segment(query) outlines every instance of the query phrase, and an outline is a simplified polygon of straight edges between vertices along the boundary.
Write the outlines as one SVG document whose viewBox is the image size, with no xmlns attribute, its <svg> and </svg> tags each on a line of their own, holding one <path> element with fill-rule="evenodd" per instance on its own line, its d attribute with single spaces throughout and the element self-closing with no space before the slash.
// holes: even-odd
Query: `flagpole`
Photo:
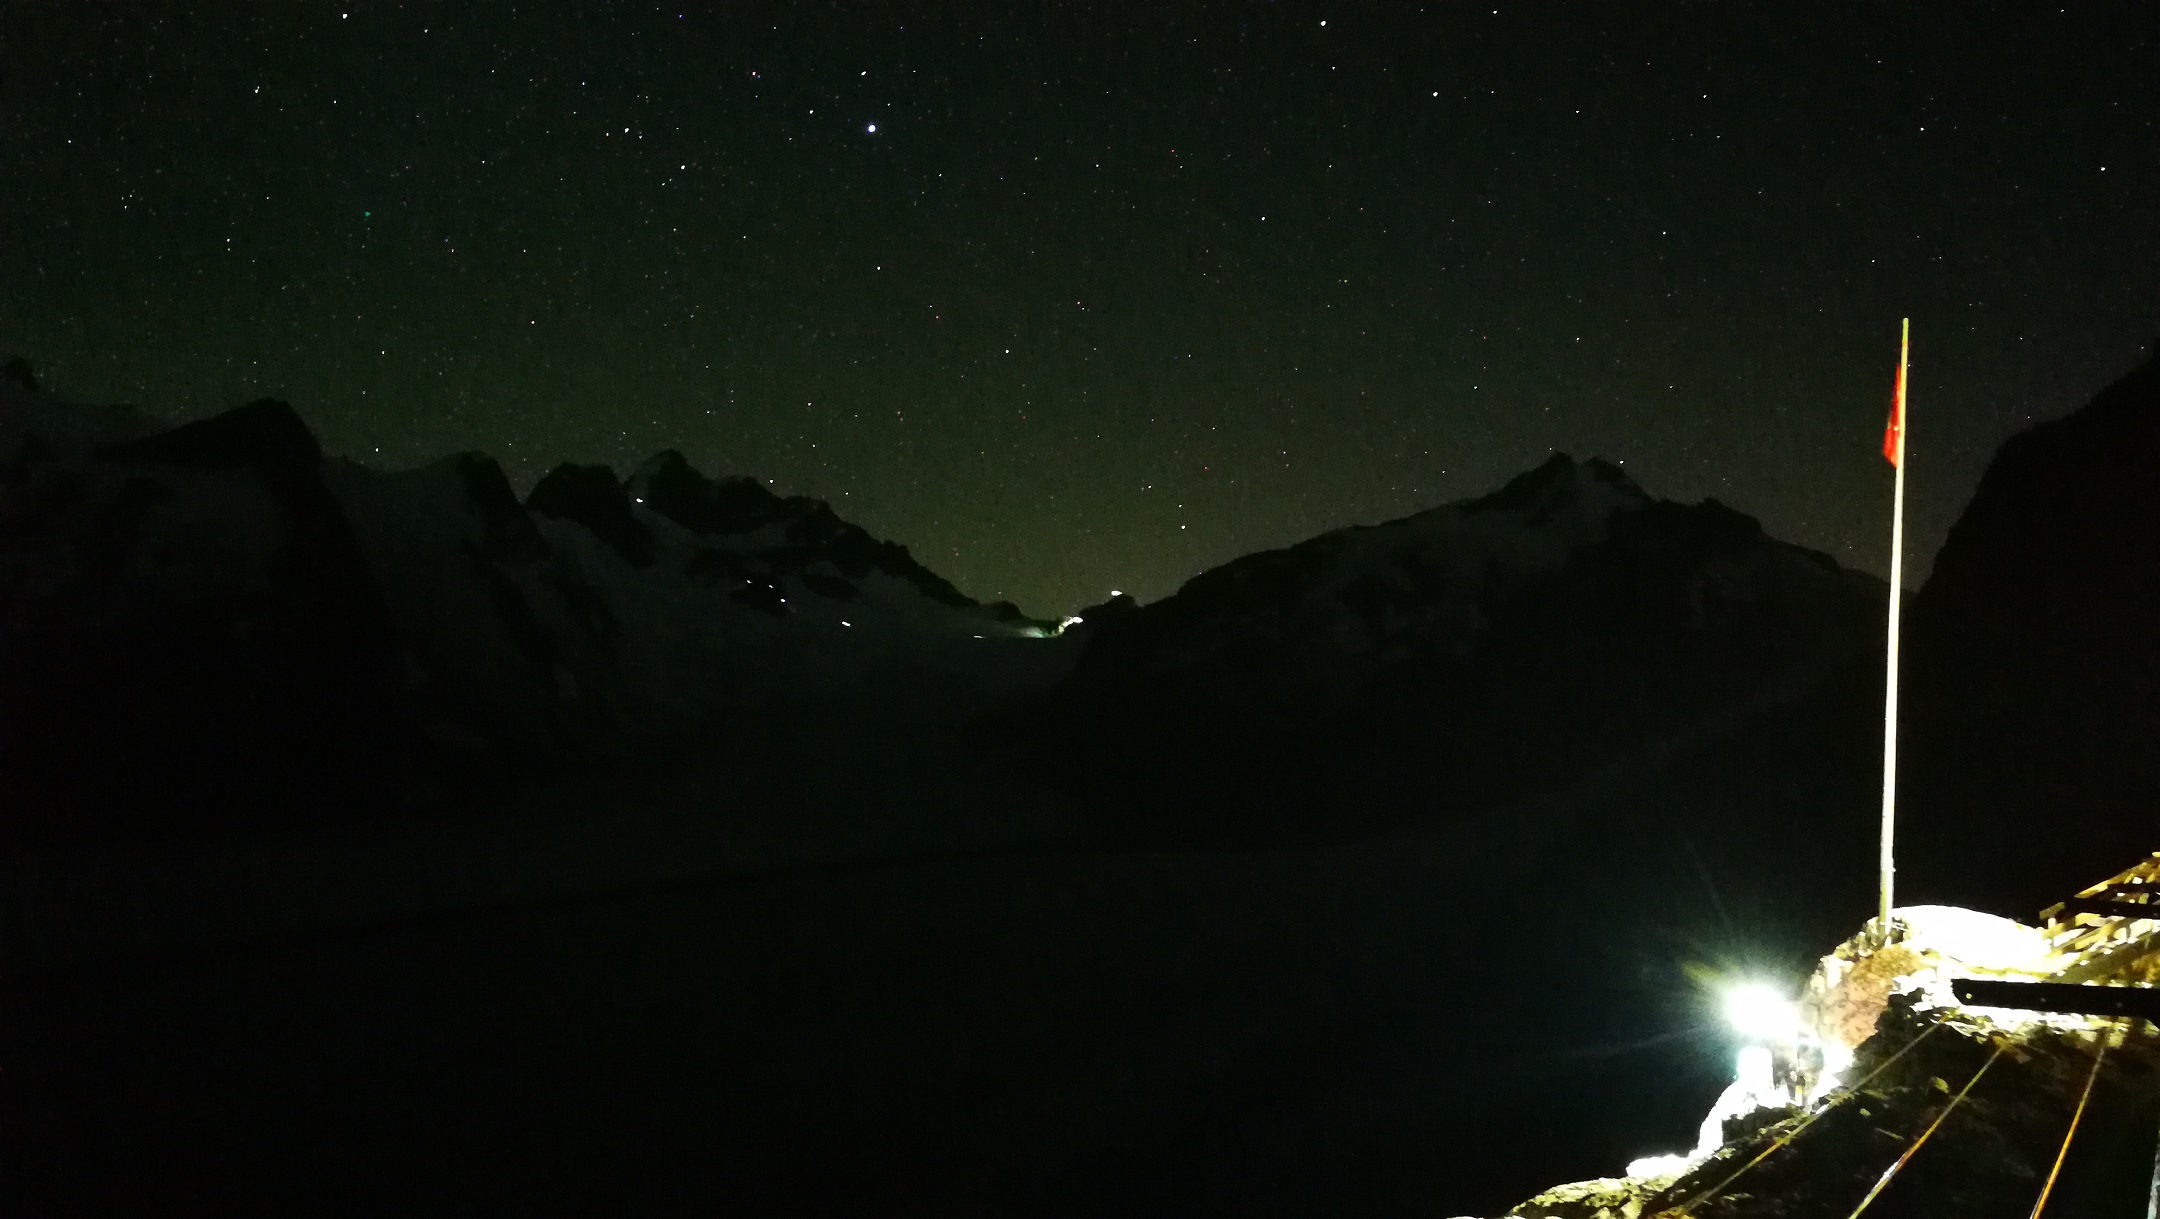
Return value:
<svg viewBox="0 0 2160 1219">
<path fill-rule="evenodd" d="M 1886 943 L 1890 935 L 1895 871 L 1893 850 L 1895 817 L 1899 646 L 1901 607 L 1903 510 L 1905 491 L 1905 446 L 1910 318 L 1902 320 L 1900 359 L 1893 412 L 1893 435 L 1895 480 L 1889 590 L 1884 749 L 1880 865 L 1879 933 Z"/>
</svg>

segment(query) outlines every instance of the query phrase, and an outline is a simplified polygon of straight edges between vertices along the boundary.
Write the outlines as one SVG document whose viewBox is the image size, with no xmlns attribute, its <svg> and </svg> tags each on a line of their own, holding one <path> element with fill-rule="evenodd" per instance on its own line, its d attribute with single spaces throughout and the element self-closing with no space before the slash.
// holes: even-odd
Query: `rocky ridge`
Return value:
<svg viewBox="0 0 2160 1219">
<path fill-rule="evenodd" d="M 1044 720 L 1061 756 L 1084 760 L 1076 780 L 1129 793 L 1156 815 L 1202 835 L 1269 835 L 1322 828 L 1354 800 L 1374 817 L 1480 807 L 1523 799 L 1619 768 L 1655 766 L 1730 738 L 1811 699 L 1843 697 L 1864 686 L 1882 615 L 1880 585 L 1819 555 L 1766 537 L 1755 520 L 1714 501 L 1688 506 L 1650 498 L 1614 464 L 1559 455 L 1490 495 L 1381 525 L 1343 530 L 1206 571 L 1165 601 L 1103 618 L 1071 677 L 1052 695 Z"/>
<path fill-rule="evenodd" d="M 326 456 L 291 407 L 269 399 L 173 428 L 127 408 L 82 408 L 12 379 L 0 383 L 0 680 L 11 695 L 0 714 L 0 800 L 23 811 L 6 825 L 12 846 L 284 825 L 514 781 L 522 772 L 624 754 L 678 736 L 742 731 L 763 720 L 869 701 L 904 687 L 929 704 L 974 705 L 1063 655 L 1012 605 L 980 606 L 914 560 L 810 499 L 775 497 L 749 479 L 710 481 L 671 452 L 624 481 L 602 467 L 559 467 L 521 504 L 495 461 L 463 453 L 421 469 L 387 473 Z"/>
</svg>

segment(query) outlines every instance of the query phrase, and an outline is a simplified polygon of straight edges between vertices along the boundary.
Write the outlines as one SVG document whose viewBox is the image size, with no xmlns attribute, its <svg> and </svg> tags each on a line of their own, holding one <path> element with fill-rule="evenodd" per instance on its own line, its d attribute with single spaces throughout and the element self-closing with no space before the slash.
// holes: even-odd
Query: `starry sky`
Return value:
<svg viewBox="0 0 2160 1219">
<path fill-rule="evenodd" d="M 2160 324 L 2160 18 L 2150 5 L 1730 4 L 972 4 L 86 5 L 0 2 L 0 350 L 28 357 L 49 389 L 191 418 L 268 394 L 291 400 L 333 452 L 392 469 L 475 448 L 496 455 L 522 490 L 560 460 L 634 465 L 671 446 L 703 468 L 822 498 L 979 596 L 1054 614 L 1126 589 L 1149 600 L 1231 556 L 1481 493 L 1559 450 L 1617 460 L 1653 495 L 1721 499 L 1855 567 L 1886 569 L 1890 470 L 1877 454 L 1902 315 L 1915 319 L 1909 501 L 1912 568 L 1921 575 L 1999 442 L 2034 420 L 2066 412 L 2137 361 Z"/>
</svg>

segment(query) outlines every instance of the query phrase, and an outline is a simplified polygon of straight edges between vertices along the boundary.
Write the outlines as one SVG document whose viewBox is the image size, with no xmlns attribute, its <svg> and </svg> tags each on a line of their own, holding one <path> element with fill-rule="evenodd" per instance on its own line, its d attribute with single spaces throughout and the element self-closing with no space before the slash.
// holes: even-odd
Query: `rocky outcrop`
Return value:
<svg viewBox="0 0 2160 1219">
<path fill-rule="evenodd" d="M 2142 983 L 2157 956 L 2151 921 L 2066 913 L 2035 926 L 1953 906 L 1899 907 L 1887 942 L 1872 925 L 1824 957 L 1789 1012 L 1742 1035 L 1741 1081 L 1752 1053 L 1771 1095 L 1745 1092 L 1746 1104 L 1713 1110 L 1697 1152 L 1637 1162 L 1637 1176 L 1590 1180 L 1550 1189 L 1506 1212 L 1516 1219 L 1633 1219 L 1725 1216 L 1734 1219 L 1847 1219 L 1867 1200 L 1868 1214 L 1989 1216 L 2010 1219 L 2036 1214 L 2071 1215 L 2136 1214 L 2145 1207 L 2150 1187 L 2155 1114 L 2160 1114 L 2160 1050 L 2136 1020 L 2072 1012 L 1964 1005 L 1957 995 L 1961 979 L 1989 979 L 2009 992 L 2036 983 L 2097 982 L 2093 989 Z M 2150 858 L 2082 896 L 2134 901 L 2155 868 Z"/>
<path fill-rule="evenodd" d="M 1979 1076 L 1971 1092 L 1887 1186 L 1869 1214 L 2026 1219 L 2039 1197 L 2100 1042 L 2112 1040 L 2110 1067 L 2099 1078 L 2048 1206 L 2048 1214 L 2133 1214 L 2144 1205 L 2151 1169 L 2155 1058 L 2139 1040 L 2122 1043 L 2115 1034 L 2035 1031 L 2009 1037 L 1977 1024 L 1940 1030 L 1915 1043 L 1929 1022 L 1900 1011 L 1864 1049 L 1853 1070 L 1870 1082 L 1853 1099 L 1818 1112 L 1795 1113 L 1727 1146 L 1716 1155 L 1678 1178 L 1588 1182 L 1544 1192 L 1507 1212 L 1521 1219 L 1845 1219 L 1966 1084 Z"/>
</svg>

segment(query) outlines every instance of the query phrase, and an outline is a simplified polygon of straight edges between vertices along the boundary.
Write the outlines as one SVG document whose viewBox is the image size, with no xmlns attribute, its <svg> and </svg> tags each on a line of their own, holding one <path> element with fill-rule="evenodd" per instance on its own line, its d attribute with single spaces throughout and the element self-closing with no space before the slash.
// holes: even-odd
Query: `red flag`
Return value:
<svg viewBox="0 0 2160 1219">
<path fill-rule="evenodd" d="M 1901 358 L 1896 384 L 1892 408 L 1884 435 L 1883 448 L 1884 457 L 1894 466 L 1899 464 L 1902 451 L 1902 436 L 1906 390 L 1906 362 Z"/>
</svg>

